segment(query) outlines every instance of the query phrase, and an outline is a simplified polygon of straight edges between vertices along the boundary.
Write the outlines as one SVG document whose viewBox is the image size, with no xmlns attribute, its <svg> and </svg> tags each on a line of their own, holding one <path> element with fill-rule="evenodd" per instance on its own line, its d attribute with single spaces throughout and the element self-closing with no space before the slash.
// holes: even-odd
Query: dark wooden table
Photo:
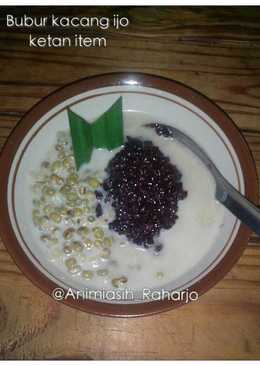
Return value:
<svg viewBox="0 0 260 366">
<path fill-rule="evenodd" d="M 3 144 L 21 117 L 38 101 L 56 88 L 83 77 L 115 71 L 140 71 L 173 78 L 199 90 L 213 100 L 228 113 L 243 133 L 252 151 L 259 175 L 260 169 L 260 8 L 238 7 L 229 8 L 217 7 L 180 7 L 70 8 L 16 8 L 11 9 L 1 8 L 1 22 L 4 23 L 4 13 L 23 13 L 41 15 L 53 13 L 61 15 L 109 16 L 115 13 L 129 17 L 130 25 L 127 29 L 116 31 L 104 31 L 108 39 L 107 48 L 47 48 L 31 48 L 27 47 L 28 29 L 9 30 L 1 26 L 0 37 L 0 143 Z M 58 359 L 62 358 L 95 359 L 254 359 L 260 358 L 260 239 L 253 235 L 250 244 L 239 262 L 225 278 L 197 302 L 157 316 L 135 319 L 116 319 L 99 317 L 83 313 L 55 302 L 30 283 L 16 266 L 2 244 L 0 244 L 0 359 Z M 97 35 L 102 35 L 102 31 L 92 31 Z M 39 34 L 39 30 L 33 29 L 32 33 Z"/>
</svg>

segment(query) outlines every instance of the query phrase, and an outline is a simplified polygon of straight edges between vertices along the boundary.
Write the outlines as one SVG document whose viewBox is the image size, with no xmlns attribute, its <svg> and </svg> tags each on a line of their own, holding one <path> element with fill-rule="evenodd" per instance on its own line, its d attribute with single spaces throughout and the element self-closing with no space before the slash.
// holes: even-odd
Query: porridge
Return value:
<svg viewBox="0 0 260 366">
<path fill-rule="evenodd" d="M 126 287 L 135 289 L 150 288 L 166 284 L 182 275 L 207 254 L 213 244 L 224 216 L 223 208 L 215 199 L 215 183 L 210 173 L 200 160 L 190 151 L 178 142 L 157 135 L 154 131 L 143 126 L 151 121 L 151 117 L 135 112 L 124 112 L 124 133 L 126 141 L 125 145 L 113 150 L 95 149 L 89 163 L 76 170 L 70 134 L 69 130 L 59 132 L 55 143 L 39 164 L 39 170 L 32 174 L 33 209 L 32 218 L 41 245 L 46 249 L 46 257 L 62 269 L 92 288 L 100 288 L 109 289 Z M 146 189 L 151 184 L 151 190 Z"/>
</svg>

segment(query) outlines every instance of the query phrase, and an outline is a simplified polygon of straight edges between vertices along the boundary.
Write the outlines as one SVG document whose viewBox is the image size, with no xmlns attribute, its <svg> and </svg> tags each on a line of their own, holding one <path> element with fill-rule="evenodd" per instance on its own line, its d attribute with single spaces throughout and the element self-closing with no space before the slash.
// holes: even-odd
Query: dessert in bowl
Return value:
<svg viewBox="0 0 260 366">
<path fill-rule="evenodd" d="M 191 136 L 208 154 L 225 177 L 241 192 L 253 201 L 256 197 L 256 176 L 251 156 L 243 139 L 227 116 L 212 103 L 199 94 L 173 81 L 140 74 L 111 74 L 83 80 L 65 87 L 48 97 L 31 110 L 15 130 L 4 150 L 1 162 L 10 173 L 3 180 L 6 195 L 2 205 L 8 216 L 1 224 L 1 230 L 4 241 L 17 263 L 29 278 L 49 294 L 57 287 L 74 291 L 94 290 L 115 291 L 123 296 L 82 299 L 71 296 L 64 299 L 66 303 L 86 311 L 110 315 L 134 315 L 154 313 L 182 304 L 183 300 L 163 299 L 155 300 L 152 296 L 153 291 L 194 291 L 199 295 L 215 284 L 232 266 L 240 256 L 249 236 L 250 230 L 240 224 L 238 220 L 215 200 L 215 182 L 210 173 L 197 156 L 177 141 L 166 139 L 145 126 L 149 123 L 159 121 L 178 128 Z M 92 123 L 114 103 L 120 96 L 123 102 L 123 126 L 124 144 L 114 149 L 94 149 L 90 161 L 77 170 L 69 126 L 68 109 Z M 130 297 L 124 298 L 123 294 L 127 289 L 133 292 Z M 150 291 L 151 297 L 142 296 L 144 289 Z"/>
</svg>

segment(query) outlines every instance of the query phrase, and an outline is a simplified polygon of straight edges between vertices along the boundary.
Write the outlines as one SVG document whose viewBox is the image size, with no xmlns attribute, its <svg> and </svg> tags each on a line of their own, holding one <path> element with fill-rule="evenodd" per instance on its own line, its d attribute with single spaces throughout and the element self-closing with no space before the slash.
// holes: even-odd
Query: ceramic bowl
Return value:
<svg viewBox="0 0 260 366">
<path fill-rule="evenodd" d="M 158 120 L 173 125 L 188 134 L 205 150 L 228 181 L 250 200 L 256 203 L 258 190 L 255 167 L 248 146 L 239 131 L 229 117 L 217 106 L 205 96 L 183 84 L 156 76 L 136 73 L 115 73 L 86 78 L 66 86 L 49 95 L 32 108 L 22 119 L 10 136 L 3 149 L 0 161 L 1 169 L 1 216 L 0 225 L 1 235 L 6 247 L 18 266 L 33 283 L 50 296 L 55 288 L 81 290 L 83 285 L 71 276 L 65 274 L 53 263 L 46 258 L 43 247 L 38 243 L 33 230 L 31 218 L 30 191 L 28 181 L 30 172 L 36 168 L 55 139 L 56 131 L 68 128 L 66 108 L 70 107 L 79 114 L 87 116 L 87 120 L 94 120 L 114 102 L 119 96 L 123 96 L 123 111 L 134 111 L 148 114 L 152 121 Z M 181 278 L 167 285 L 167 289 L 196 291 L 199 296 L 216 284 L 231 268 L 242 254 L 250 235 L 250 230 L 239 222 L 231 213 L 226 210 L 223 224 L 211 249 L 201 262 L 197 263 Z M 165 299 L 153 301 L 121 303 L 70 298 L 61 301 L 81 310 L 102 315 L 121 316 L 147 315 L 174 308 L 185 303 L 187 301 Z"/>
</svg>

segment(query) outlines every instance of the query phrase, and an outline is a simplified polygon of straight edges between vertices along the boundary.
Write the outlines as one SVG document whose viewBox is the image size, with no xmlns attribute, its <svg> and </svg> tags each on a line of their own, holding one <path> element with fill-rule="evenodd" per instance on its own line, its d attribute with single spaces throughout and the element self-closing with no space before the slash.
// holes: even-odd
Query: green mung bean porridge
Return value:
<svg viewBox="0 0 260 366">
<path fill-rule="evenodd" d="M 37 170 L 31 173 L 32 217 L 38 240 L 36 244 L 43 247 L 47 258 L 62 270 L 76 279 L 81 286 L 103 289 L 131 288 L 136 289 L 160 287 L 182 276 L 207 255 L 214 243 L 223 220 L 223 208 L 215 200 L 215 183 L 208 170 L 193 153 L 176 141 L 169 141 L 149 129 L 145 128 L 144 124 L 152 121 L 145 115 L 128 111 L 124 116 L 124 135 L 143 141 L 151 142 L 180 171 L 182 186 L 188 196 L 178 201 L 174 224 L 157 231 L 152 243 L 145 245 L 138 245 L 125 234 L 111 227 L 111 222 L 118 222 L 116 206 L 107 196 L 104 186 L 109 174 L 107 168 L 112 159 L 123 150 L 122 146 L 111 151 L 103 149 L 95 149 L 89 163 L 76 170 L 71 138 L 69 130 L 58 131 L 54 145 L 50 146 L 48 154 L 42 157 Z M 140 174 L 135 172 L 137 179 L 143 174 L 143 169 Z M 148 223 L 143 229 L 149 231 Z M 156 177 L 160 174 L 159 170 L 154 173 Z M 116 201 L 116 191 L 114 190 L 114 201 Z M 137 191 L 133 188 L 133 196 Z M 120 218 L 124 215 L 122 211 Z"/>
</svg>

